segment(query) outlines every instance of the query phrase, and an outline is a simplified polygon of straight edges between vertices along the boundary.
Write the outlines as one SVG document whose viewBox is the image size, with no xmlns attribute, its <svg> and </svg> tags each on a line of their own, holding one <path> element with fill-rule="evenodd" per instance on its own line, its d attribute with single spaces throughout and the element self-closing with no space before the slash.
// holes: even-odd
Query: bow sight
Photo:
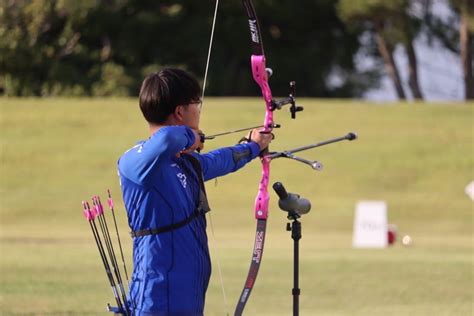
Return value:
<svg viewBox="0 0 474 316">
<path fill-rule="evenodd" d="M 280 100 L 279 101 L 273 100 L 272 101 L 271 106 L 271 110 L 273 111 L 277 109 L 279 110 L 284 106 L 290 104 L 291 104 L 290 109 L 291 114 L 291 118 L 294 119 L 296 118 L 296 112 L 299 112 L 304 110 L 305 109 L 301 106 L 296 106 L 295 99 L 295 88 L 296 82 L 292 80 L 289 84 L 289 88 L 290 92 L 288 97 Z M 268 71 L 268 69 L 270 68 L 267 68 L 267 73 L 273 73 Z"/>
<path fill-rule="evenodd" d="M 290 105 L 291 118 L 294 119 L 296 118 L 296 113 L 304 110 L 304 107 L 296 105 L 296 100 L 295 96 L 296 94 L 295 90 L 296 82 L 292 80 L 289 84 L 289 96 L 283 99 L 279 100 L 272 99 L 271 104 L 271 111 L 280 110 L 286 105 Z M 238 129 L 219 133 L 207 136 L 205 134 L 201 134 L 201 143 L 203 143 L 207 140 L 211 140 L 217 137 L 231 134 L 239 132 L 251 130 L 263 127 L 270 130 L 274 128 L 280 128 L 282 125 L 273 123 L 267 126 L 261 125 L 243 128 Z M 270 76 L 274 73 L 270 68 L 266 68 L 267 75 Z M 270 133 L 269 131 L 265 132 L 263 131 L 260 133 Z"/>
</svg>

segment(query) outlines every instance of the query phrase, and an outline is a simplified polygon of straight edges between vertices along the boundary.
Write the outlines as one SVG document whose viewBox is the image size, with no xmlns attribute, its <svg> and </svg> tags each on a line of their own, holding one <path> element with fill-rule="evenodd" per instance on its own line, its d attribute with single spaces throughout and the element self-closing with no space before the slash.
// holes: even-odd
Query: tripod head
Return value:
<svg viewBox="0 0 474 316">
<path fill-rule="evenodd" d="M 288 218 L 298 218 L 305 214 L 309 212 L 311 208 L 311 204 L 309 200 L 300 197 L 300 195 L 292 193 L 288 193 L 285 188 L 281 182 L 276 182 L 273 184 L 273 188 L 279 197 L 279 205 L 280 209 L 289 213 Z"/>
</svg>

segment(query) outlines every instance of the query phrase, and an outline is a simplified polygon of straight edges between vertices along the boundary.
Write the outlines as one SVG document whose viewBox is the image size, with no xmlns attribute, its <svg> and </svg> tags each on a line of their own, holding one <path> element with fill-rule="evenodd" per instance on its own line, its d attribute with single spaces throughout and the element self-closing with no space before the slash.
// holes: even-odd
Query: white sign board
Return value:
<svg viewBox="0 0 474 316">
<path fill-rule="evenodd" d="M 353 247 L 358 248 L 384 248 L 388 246 L 387 233 L 387 205 L 385 201 L 359 201 L 356 206 L 354 223 L 353 240 Z"/>
<path fill-rule="evenodd" d="M 474 202 L 474 181 L 472 181 L 466 186 L 465 191 L 465 192 Z"/>
</svg>

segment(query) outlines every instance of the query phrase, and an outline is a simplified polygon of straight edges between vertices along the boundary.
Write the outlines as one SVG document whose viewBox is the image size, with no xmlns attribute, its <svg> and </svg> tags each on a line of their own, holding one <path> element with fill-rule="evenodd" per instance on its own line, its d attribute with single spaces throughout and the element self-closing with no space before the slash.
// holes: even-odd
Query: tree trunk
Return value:
<svg viewBox="0 0 474 316">
<path fill-rule="evenodd" d="M 463 11 L 461 15 L 460 32 L 460 38 L 461 58 L 463 71 L 465 94 L 465 99 L 474 99 L 474 89 L 473 66 L 472 35 L 469 31 L 468 26 L 468 13 Z"/>
<path fill-rule="evenodd" d="M 401 82 L 398 69 L 393 56 L 392 50 L 389 46 L 385 40 L 383 36 L 383 22 L 379 21 L 375 21 L 375 32 L 377 44 L 380 53 L 384 61 L 385 67 L 387 72 L 393 83 L 399 99 L 404 101 L 406 98 L 405 93 Z"/>
<path fill-rule="evenodd" d="M 414 98 L 414 99 L 419 100 L 423 100 L 423 96 L 421 90 L 419 86 L 418 78 L 417 63 L 417 59 L 413 45 L 413 41 L 409 41 L 406 45 L 409 64 L 408 63 L 409 81 L 409 85 Z"/>
</svg>

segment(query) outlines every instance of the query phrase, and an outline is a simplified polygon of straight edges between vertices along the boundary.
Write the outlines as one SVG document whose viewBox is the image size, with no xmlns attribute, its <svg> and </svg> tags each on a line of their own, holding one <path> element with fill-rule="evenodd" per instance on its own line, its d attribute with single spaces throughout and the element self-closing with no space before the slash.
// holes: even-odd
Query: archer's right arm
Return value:
<svg viewBox="0 0 474 316">
<path fill-rule="evenodd" d="M 195 134 L 191 129 L 185 126 L 166 126 L 161 128 L 156 132 L 147 140 L 134 146 L 129 150 L 119 159 L 118 166 L 121 175 L 138 184 L 144 184 L 147 180 L 158 168 L 159 164 L 169 160 L 174 157 L 182 151 L 192 146 L 195 142 Z"/>
</svg>

